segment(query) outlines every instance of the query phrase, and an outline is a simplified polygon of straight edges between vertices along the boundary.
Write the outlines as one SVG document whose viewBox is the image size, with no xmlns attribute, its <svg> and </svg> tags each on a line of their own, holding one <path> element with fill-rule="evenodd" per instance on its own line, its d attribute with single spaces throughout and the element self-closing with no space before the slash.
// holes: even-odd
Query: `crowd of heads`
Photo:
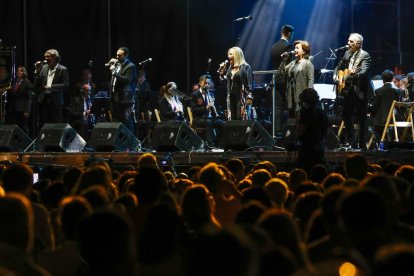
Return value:
<svg viewBox="0 0 414 276">
<path fill-rule="evenodd" d="M 211 162 L 207 164 L 184 169 L 180 172 L 162 170 L 156 157 L 150 153 L 140 155 L 137 163 L 120 168 L 113 168 L 104 160 L 97 159 L 89 162 L 83 167 L 60 167 L 48 166 L 39 171 L 39 181 L 33 184 L 33 169 L 24 163 L 2 163 L 0 194 L 0 253 L 2 257 L 0 269 L 23 275 L 101 275 L 251 275 L 331 274 L 350 269 L 361 275 L 397 275 L 412 264 L 414 257 L 414 167 L 384 160 L 372 165 L 360 154 L 349 154 L 341 170 L 333 170 L 318 164 L 308 173 L 301 169 L 285 171 L 269 161 L 252 162 L 236 158 L 221 163 Z"/>
</svg>

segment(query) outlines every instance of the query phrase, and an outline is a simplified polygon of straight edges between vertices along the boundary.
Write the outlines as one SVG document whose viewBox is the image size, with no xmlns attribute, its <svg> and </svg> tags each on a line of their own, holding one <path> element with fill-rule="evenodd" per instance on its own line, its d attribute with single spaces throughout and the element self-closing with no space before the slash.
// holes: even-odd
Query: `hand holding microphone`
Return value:
<svg viewBox="0 0 414 276">
<path fill-rule="evenodd" d="M 227 60 L 223 61 L 225 62 L 220 63 L 219 68 L 217 71 L 217 73 L 222 74 L 224 74 L 224 70 L 226 67 L 229 61 Z"/>
<path fill-rule="evenodd" d="M 35 69 L 35 74 L 39 72 L 40 72 L 41 69 L 44 64 L 47 64 L 47 61 L 45 60 L 41 61 L 38 61 L 34 63 Z"/>
<path fill-rule="evenodd" d="M 39 66 L 47 63 L 47 61 L 45 60 L 41 61 L 34 62 L 36 63 L 34 64 L 35 66 Z"/>
<path fill-rule="evenodd" d="M 105 64 L 105 67 L 111 67 L 109 68 L 112 72 L 115 68 L 115 65 L 118 61 L 119 60 L 115 58 L 111 58 L 109 62 Z"/>
</svg>

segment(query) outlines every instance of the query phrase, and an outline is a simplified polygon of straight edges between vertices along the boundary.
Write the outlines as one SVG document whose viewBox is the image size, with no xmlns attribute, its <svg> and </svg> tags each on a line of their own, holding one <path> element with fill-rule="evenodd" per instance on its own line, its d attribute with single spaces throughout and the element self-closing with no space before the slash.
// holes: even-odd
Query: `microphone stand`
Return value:
<svg viewBox="0 0 414 276">
<path fill-rule="evenodd" d="M 238 46 L 238 44 L 241 38 L 240 37 L 240 31 L 238 30 L 236 34 L 236 23 L 239 22 L 243 22 L 241 21 L 237 21 L 233 20 L 232 29 L 232 34 L 234 42 L 235 42 L 234 45 Z"/>
<path fill-rule="evenodd" d="M 336 60 L 337 58 L 337 57 L 334 52 L 331 48 L 332 47 L 328 46 L 329 49 L 331 54 L 330 55 L 328 59 L 327 57 L 327 61 L 323 69 L 321 69 L 321 74 L 320 78 L 322 79 L 323 77 L 323 83 L 325 83 L 325 73 L 328 72 L 328 66 L 331 61 L 332 60 Z"/>
</svg>

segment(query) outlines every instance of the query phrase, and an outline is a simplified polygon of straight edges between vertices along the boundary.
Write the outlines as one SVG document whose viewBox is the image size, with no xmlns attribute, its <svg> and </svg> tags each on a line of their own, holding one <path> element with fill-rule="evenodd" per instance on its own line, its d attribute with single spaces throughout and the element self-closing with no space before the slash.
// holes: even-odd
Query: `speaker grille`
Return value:
<svg viewBox="0 0 414 276">
<path fill-rule="evenodd" d="M 270 149 L 275 145 L 275 140 L 271 136 L 258 121 L 252 120 L 247 121 L 241 120 L 235 120 L 233 121 L 229 121 L 224 125 L 222 134 L 220 140 L 220 146 L 226 150 L 244 150 L 249 148 L 260 147 L 265 147 Z"/>
<path fill-rule="evenodd" d="M 41 151 L 50 152 L 50 151 L 57 152 L 81 152 L 84 148 L 86 144 L 85 140 L 68 124 L 45 124 L 42 128 L 36 140 L 38 149 Z"/>
<path fill-rule="evenodd" d="M 20 152 L 26 150 L 32 142 L 32 139 L 20 128 L 16 125 L 4 125 L 0 127 L 0 151 L 7 152 Z"/>
<path fill-rule="evenodd" d="M 183 122 L 159 122 L 155 127 L 152 133 L 151 138 L 152 147 L 159 151 L 188 151 L 200 149 L 203 145 L 203 141 L 188 125 Z"/>
<path fill-rule="evenodd" d="M 108 123 L 98 123 L 92 131 L 90 140 L 89 141 L 89 145 L 97 151 L 135 151 L 139 149 L 139 141 L 134 135 L 123 123 L 117 122 L 110 122 Z"/>
</svg>

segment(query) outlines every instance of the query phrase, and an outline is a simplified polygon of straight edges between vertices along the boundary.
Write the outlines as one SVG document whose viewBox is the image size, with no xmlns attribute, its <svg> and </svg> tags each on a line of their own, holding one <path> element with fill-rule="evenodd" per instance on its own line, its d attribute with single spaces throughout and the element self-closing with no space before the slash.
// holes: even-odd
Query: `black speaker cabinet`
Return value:
<svg viewBox="0 0 414 276">
<path fill-rule="evenodd" d="M 92 130 L 91 136 L 88 144 L 97 151 L 105 151 L 109 152 L 114 151 L 136 151 L 140 148 L 139 141 L 135 136 L 123 123 L 119 122 L 104 122 L 102 123 L 98 123 Z"/>
<path fill-rule="evenodd" d="M 39 151 L 50 152 L 80 152 L 85 148 L 86 142 L 69 124 L 63 123 L 46 123 L 41 129 L 36 141 L 36 145 Z"/>
<path fill-rule="evenodd" d="M 275 141 L 273 138 L 264 128 L 258 121 L 254 120 L 233 120 L 225 123 L 221 136 L 219 145 L 226 150 L 244 150 L 249 148 L 258 147 L 265 147 L 271 149 L 275 145 Z"/>
<path fill-rule="evenodd" d="M 20 128 L 16 125 L 2 125 L 0 128 L 0 151 L 5 152 L 18 152 L 25 151 L 29 146 L 32 142 L 32 139 Z"/>
<path fill-rule="evenodd" d="M 159 151 L 187 151 L 200 149 L 203 145 L 203 141 L 186 123 L 182 122 L 171 122 L 161 122 L 156 125 L 152 133 L 151 138 L 152 147 Z"/>
</svg>

